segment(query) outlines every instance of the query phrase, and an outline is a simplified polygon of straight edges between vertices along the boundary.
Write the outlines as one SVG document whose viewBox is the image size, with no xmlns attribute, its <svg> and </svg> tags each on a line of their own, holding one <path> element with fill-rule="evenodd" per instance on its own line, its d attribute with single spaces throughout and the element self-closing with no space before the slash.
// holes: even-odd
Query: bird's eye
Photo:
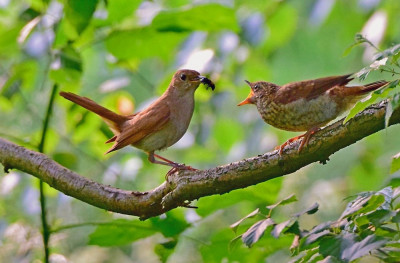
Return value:
<svg viewBox="0 0 400 263">
<path fill-rule="evenodd" d="M 257 83 L 254 87 L 254 90 L 258 90 L 259 89 L 259 85 Z"/>
<path fill-rule="evenodd" d="M 181 80 L 185 81 L 187 77 L 185 74 L 181 74 L 180 77 Z"/>
</svg>

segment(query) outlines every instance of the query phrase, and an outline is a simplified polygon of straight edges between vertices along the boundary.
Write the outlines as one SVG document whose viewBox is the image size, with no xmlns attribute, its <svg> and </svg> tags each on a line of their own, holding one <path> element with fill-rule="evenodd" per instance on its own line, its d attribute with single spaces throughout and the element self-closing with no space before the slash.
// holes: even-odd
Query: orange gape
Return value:
<svg viewBox="0 0 400 263">
<path fill-rule="evenodd" d="M 297 139 L 304 137 L 299 147 L 299 153 L 308 142 L 312 134 L 350 108 L 360 99 L 370 92 L 379 88 L 389 83 L 385 81 L 379 81 L 362 86 L 345 86 L 353 79 L 348 75 L 327 77 L 318 79 L 295 82 L 280 86 L 272 83 L 261 81 L 253 83 L 246 81 L 251 89 L 249 96 L 237 106 L 248 104 L 255 104 L 261 116 L 265 122 L 277 128 L 290 131 L 306 131 L 306 133 L 288 140 L 279 147 L 279 154 L 281 154 L 284 147 L 288 144 Z"/>
<path fill-rule="evenodd" d="M 201 82 L 215 90 L 213 82 L 205 77 L 200 75 L 197 71 L 191 70 L 179 70 L 174 75 L 169 86 L 162 96 L 144 110 L 128 116 L 120 115 L 101 106 L 89 99 L 69 92 L 60 92 L 61 96 L 95 113 L 103 118 L 115 135 L 105 143 L 115 143 L 106 153 L 120 149 L 128 145 L 133 146 L 147 152 L 149 161 L 153 163 L 165 165 L 173 167 L 168 174 L 178 170 L 192 170 L 195 168 L 181 164 L 173 162 L 158 155 L 154 154 L 154 151 L 166 148 L 174 144 L 184 135 L 188 128 L 194 109 L 194 94 Z"/>
</svg>

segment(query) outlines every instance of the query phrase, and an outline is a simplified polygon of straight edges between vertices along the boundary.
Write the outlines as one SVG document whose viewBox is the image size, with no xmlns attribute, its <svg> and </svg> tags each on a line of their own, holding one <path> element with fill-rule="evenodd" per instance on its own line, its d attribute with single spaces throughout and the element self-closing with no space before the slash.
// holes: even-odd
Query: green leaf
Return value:
<svg viewBox="0 0 400 263">
<path fill-rule="evenodd" d="M 291 195 L 272 205 L 267 206 L 266 208 L 270 210 L 272 210 L 278 206 L 282 206 L 290 203 L 298 201 L 295 195 L 293 194 L 291 194 Z"/>
<path fill-rule="evenodd" d="M 140 0 L 132 0 L 128 1 L 124 0 L 109 0 L 108 3 L 107 7 L 108 13 L 108 20 L 111 22 L 120 22 L 126 18 L 132 16 L 133 13 L 138 7 L 142 1 Z"/>
<path fill-rule="evenodd" d="M 88 25 L 96 8 L 98 0 L 68 0 L 65 6 L 65 14 L 67 19 L 76 30 L 78 34 L 81 34 Z"/>
<path fill-rule="evenodd" d="M 306 209 L 302 211 L 295 214 L 293 215 L 296 217 L 298 217 L 306 213 L 309 214 L 313 214 L 317 212 L 319 208 L 319 204 L 318 203 L 314 203 L 313 205 Z"/>
<path fill-rule="evenodd" d="M 362 35 L 363 34 L 357 33 L 355 36 L 354 43 L 352 44 L 347 48 L 346 49 L 343 54 L 343 56 L 347 56 L 351 51 L 353 48 L 363 43 L 367 42 L 367 38 L 366 40 Z"/>
<path fill-rule="evenodd" d="M 400 44 L 398 44 L 381 52 L 375 55 L 374 59 L 376 60 L 380 60 L 384 58 L 391 57 L 398 55 L 400 52 Z"/>
<path fill-rule="evenodd" d="M 393 95 L 398 92 L 399 88 L 397 88 L 400 80 L 395 80 L 386 85 L 385 87 L 376 91 L 372 93 L 368 99 L 361 101 L 357 102 L 355 106 L 351 109 L 349 113 L 343 122 L 344 123 L 348 122 L 348 121 L 360 112 L 377 101 L 379 99 L 384 99 L 389 97 Z"/>
<path fill-rule="evenodd" d="M 385 203 L 385 199 L 384 195 L 380 194 L 376 194 L 369 197 L 363 198 L 358 202 L 356 202 L 351 205 L 347 208 L 346 209 L 342 215 L 341 218 L 346 218 L 344 217 L 352 216 L 356 214 L 367 213 L 375 210 L 379 207 Z"/>
<path fill-rule="evenodd" d="M 190 226 L 192 226 L 190 224 L 186 222 L 183 215 L 176 211 L 171 211 L 165 214 L 167 216 L 160 218 L 162 217 L 154 217 L 150 219 L 149 219 L 152 223 L 154 227 L 158 229 L 165 237 L 172 237 L 176 236 L 181 233 Z"/>
<path fill-rule="evenodd" d="M 351 233 L 347 233 L 343 235 L 334 236 L 330 236 L 324 237 L 321 241 L 320 239 L 319 253 L 325 257 L 330 256 L 337 257 L 335 258 L 341 259 L 341 248 L 345 246 L 350 246 L 355 242 L 356 236 L 355 234 Z"/>
<path fill-rule="evenodd" d="M 329 235 L 332 235 L 331 231 L 327 230 L 324 230 L 317 233 L 312 233 L 314 234 L 309 235 L 305 238 L 304 245 L 308 245 L 312 244 L 316 242 L 323 237 L 325 237 Z"/>
<path fill-rule="evenodd" d="M 152 57 L 161 57 L 162 59 L 166 59 L 171 56 L 179 43 L 183 40 L 186 35 L 172 32 L 158 32 L 150 28 L 138 28 L 138 29 L 115 31 L 108 36 L 106 40 L 106 47 L 113 55 L 119 59 L 130 59 L 134 58 L 138 59 Z"/>
<path fill-rule="evenodd" d="M 250 247 L 260 239 L 263 235 L 267 228 L 268 227 L 274 224 L 274 221 L 270 218 L 268 218 L 264 220 L 261 220 L 252 225 L 242 236 L 242 241 L 249 247 Z"/>
<path fill-rule="evenodd" d="M 390 173 L 394 173 L 399 170 L 400 170 L 400 151 L 399 153 L 395 155 L 392 157 L 392 161 L 390 171 Z"/>
<path fill-rule="evenodd" d="M 73 170 L 76 169 L 78 162 L 76 155 L 66 152 L 57 152 L 52 155 L 53 160 L 66 167 Z"/>
<path fill-rule="evenodd" d="M 119 219 L 106 224 L 98 226 L 94 232 L 89 235 L 89 245 L 110 246 L 116 246 L 125 245 L 152 235 L 158 232 L 158 229 L 153 226 L 150 221 L 129 220 Z"/>
<path fill-rule="evenodd" d="M 190 9 L 183 9 L 163 11 L 161 12 L 153 19 L 152 26 L 153 27 L 160 31 L 168 31 L 177 32 L 198 30 L 209 31 L 230 30 L 235 32 L 239 32 L 239 26 L 237 22 L 234 9 L 218 4 L 207 4 L 196 6 Z"/>
<path fill-rule="evenodd" d="M 290 219 L 274 226 L 272 231 L 271 232 L 272 236 L 273 236 L 276 238 L 278 238 L 282 232 L 286 232 L 283 230 L 289 230 L 287 229 L 291 228 L 296 222 L 298 226 L 298 222 L 297 220 L 292 218 L 293 219 Z M 295 231 L 297 232 L 299 231 Z M 297 234 L 299 233 L 295 233 Z"/>
<path fill-rule="evenodd" d="M 255 216 L 259 213 L 259 208 L 258 208 L 246 216 L 234 223 L 230 225 L 230 227 L 235 233 L 237 229 L 240 224 L 244 221 L 249 218 L 251 218 Z"/>
<path fill-rule="evenodd" d="M 172 239 L 165 242 L 160 243 L 155 246 L 154 250 L 157 255 L 162 263 L 168 262 L 167 261 L 169 257 L 174 251 L 175 248 L 177 244 L 177 240 L 173 239 Z"/>
<path fill-rule="evenodd" d="M 334 257 L 330 256 L 327 257 L 322 260 L 318 261 L 318 263 L 341 263 L 343 262 Z"/>
<path fill-rule="evenodd" d="M 370 235 L 365 238 L 359 242 L 356 242 L 350 245 L 342 246 L 342 248 L 344 248 L 342 252 L 341 258 L 347 261 L 351 261 L 361 257 L 368 254 L 369 253 L 373 250 L 383 247 L 388 241 L 388 240 L 378 237 L 374 235 Z"/>
<path fill-rule="evenodd" d="M 51 70 L 50 76 L 54 82 L 63 84 L 68 83 L 74 83 L 79 82 L 82 74 L 82 63 L 80 54 L 74 49 L 70 46 L 68 46 L 59 51 L 60 52 L 56 55 L 60 62 L 60 68 Z"/>
<path fill-rule="evenodd" d="M 229 250 L 231 251 L 233 250 L 235 246 L 242 237 L 242 235 L 240 235 L 236 237 L 229 242 Z"/>
</svg>

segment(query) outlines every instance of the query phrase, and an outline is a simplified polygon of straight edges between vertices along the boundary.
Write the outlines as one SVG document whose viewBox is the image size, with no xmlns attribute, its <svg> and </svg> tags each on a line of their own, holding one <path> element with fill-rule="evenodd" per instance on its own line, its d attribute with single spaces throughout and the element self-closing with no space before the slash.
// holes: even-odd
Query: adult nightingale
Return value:
<svg viewBox="0 0 400 263">
<path fill-rule="evenodd" d="M 126 116 L 120 115 L 99 105 L 88 98 L 79 96 L 69 92 L 60 92 L 60 95 L 73 102 L 102 117 L 114 134 L 106 143 L 115 143 L 105 154 L 118 150 L 128 145 L 131 145 L 148 153 L 148 160 L 152 163 L 170 166 L 173 168 L 167 173 L 170 174 L 178 170 L 195 170 L 194 168 L 174 162 L 153 153 L 158 150 L 164 149 L 174 144 L 184 135 L 188 128 L 194 109 L 194 94 L 201 82 L 215 90 L 214 82 L 205 77 L 200 75 L 198 71 L 184 69 L 176 72 L 173 77 L 166 91 L 153 103 L 145 109 L 132 115 Z"/>
<path fill-rule="evenodd" d="M 265 122 L 277 128 L 289 131 L 306 131 L 305 134 L 290 139 L 280 146 L 277 147 L 280 155 L 285 146 L 298 139 L 304 137 L 298 149 L 299 153 L 308 142 L 312 134 L 350 108 L 359 100 L 370 92 L 379 88 L 389 83 L 385 81 L 379 81 L 362 86 L 346 86 L 352 79 L 350 75 L 335 76 L 289 83 L 282 86 L 263 81 L 254 82 L 244 81 L 250 86 L 251 90 L 247 98 L 237 105 L 255 104 L 261 116 Z"/>
</svg>

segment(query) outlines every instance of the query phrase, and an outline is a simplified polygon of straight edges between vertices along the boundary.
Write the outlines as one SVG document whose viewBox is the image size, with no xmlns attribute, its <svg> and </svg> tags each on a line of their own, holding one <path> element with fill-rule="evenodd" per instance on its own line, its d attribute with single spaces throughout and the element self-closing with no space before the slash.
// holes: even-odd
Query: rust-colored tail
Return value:
<svg viewBox="0 0 400 263">
<path fill-rule="evenodd" d="M 129 119 L 128 117 L 120 115 L 116 113 L 101 106 L 90 99 L 85 97 L 82 97 L 73 93 L 69 92 L 60 92 L 59 94 L 66 99 L 67 99 L 83 107 L 92 112 L 93 112 L 102 117 L 114 132 L 117 131 L 119 132 L 122 124 Z"/>
<path fill-rule="evenodd" d="M 366 86 L 362 86 L 362 88 L 360 92 L 362 94 L 370 92 L 380 88 L 389 83 L 386 81 L 380 80 L 382 81 L 378 81 L 365 85 Z"/>
<path fill-rule="evenodd" d="M 345 96 L 355 97 L 357 99 L 366 95 L 370 92 L 371 92 L 380 88 L 387 84 L 389 82 L 381 80 L 383 81 L 378 81 L 362 86 L 347 86 L 342 89 L 341 90 Z"/>
</svg>

